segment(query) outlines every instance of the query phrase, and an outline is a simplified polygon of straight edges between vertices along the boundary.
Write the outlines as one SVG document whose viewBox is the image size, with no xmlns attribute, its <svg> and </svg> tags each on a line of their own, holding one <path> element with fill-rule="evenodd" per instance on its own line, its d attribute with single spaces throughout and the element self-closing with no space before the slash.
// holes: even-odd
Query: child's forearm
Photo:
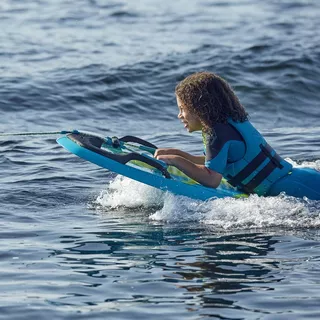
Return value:
<svg viewBox="0 0 320 320">
<path fill-rule="evenodd" d="M 194 180 L 204 185 L 204 186 L 211 187 L 215 188 L 219 186 L 222 176 L 218 173 L 208 169 L 204 165 L 196 164 L 192 162 L 185 158 L 178 155 L 165 155 L 163 156 L 158 156 L 158 159 L 164 161 L 168 164 L 176 167 L 187 175 Z"/>
<path fill-rule="evenodd" d="M 177 150 L 179 151 L 178 155 L 196 164 L 201 164 L 202 166 L 205 162 L 205 157 L 203 156 L 198 156 L 192 155 L 188 153 L 181 150 Z"/>
<path fill-rule="evenodd" d="M 183 151 L 179 149 L 169 148 L 165 149 L 157 149 L 154 156 L 156 157 L 164 155 L 174 155 L 182 157 L 196 164 L 204 164 L 205 162 L 205 157 L 203 156 L 195 156 Z"/>
</svg>

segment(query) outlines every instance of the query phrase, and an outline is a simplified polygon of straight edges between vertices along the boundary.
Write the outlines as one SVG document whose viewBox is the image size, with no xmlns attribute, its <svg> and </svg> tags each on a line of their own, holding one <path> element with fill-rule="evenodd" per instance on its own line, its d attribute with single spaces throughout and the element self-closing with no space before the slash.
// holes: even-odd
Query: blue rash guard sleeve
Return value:
<svg viewBox="0 0 320 320">
<path fill-rule="evenodd" d="M 204 135 L 205 153 L 205 166 L 210 169 L 223 175 L 224 172 L 228 164 L 240 160 L 244 156 L 245 152 L 245 145 L 244 141 L 238 131 L 228 124 L 218 124 L 214 126 L 215 135 Z"/>
<path fill-rule="evenodd" d="M 210 159 L 208 159 L 207 155 L 208 153 L 206 152 L 205 166 L 210 169 L 221 174 L 224 172 L 227 164 L 228 154 L 229 147 L 229 143 L 226 143 L 220 151 L 214 158 Z"/>
<path fill-rule="evenodd" d="M 206 167 L 223 175 L 224 172 L 228 164 L 239 160 L 242 157 L 237 155 L 242 155 L 244 154 L 245 148 L 244 143 L 243 143 L 239 141 L 228 141 L 228 142 L 224 144 L 224 145 L 220 151 L 214 158 L 210 159 L 206 156 L 205 165 Z"/>
</svg>

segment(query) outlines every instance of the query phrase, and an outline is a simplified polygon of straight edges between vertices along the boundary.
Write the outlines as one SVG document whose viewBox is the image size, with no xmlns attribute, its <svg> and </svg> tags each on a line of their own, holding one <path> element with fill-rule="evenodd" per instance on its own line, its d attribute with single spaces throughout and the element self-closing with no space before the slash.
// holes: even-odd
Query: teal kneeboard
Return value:
<svg viewBox="0 0 320 320">
<path fill-rule="evenodd" d="M 194 199 L 205 200 L 212 198 L 234 197 L 233 198 L 247 197 L 247 195 L 240 192 L 231 186 L 223 179 L 218 188 L 209 188 L 201 185 L 187 176 L 183 172 L 172 166 L 168 166 L 162 161 L 155 159 L 153 155 L 157 147 L 149 142 L 133 136 L 126 136 L 122 138 L 112 138 L 84 132 L 74 131 L 56 140 L 57 142 L 67 150 L 76 155 L 103 168 L 156 188 L 173 193 L 173 194 L 186 196 Z"/>
</svg>

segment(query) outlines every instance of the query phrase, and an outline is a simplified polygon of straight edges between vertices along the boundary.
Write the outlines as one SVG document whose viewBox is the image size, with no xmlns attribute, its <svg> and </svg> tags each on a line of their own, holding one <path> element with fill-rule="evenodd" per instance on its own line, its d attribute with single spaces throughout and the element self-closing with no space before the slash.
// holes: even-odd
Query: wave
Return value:
<svg viewBox="0 0 320 320">
<path fill-rule="evenodd" d="M 143 208 L 148 213 L 150 221 L 174 224 L 179 223 L 197 223 L 208 226 L 216 230 L 274 228 L 294 229 L 299 228 L 316 228 L 320 227 L 320 201 L 311 201 L 307 199 L 299 199 L 287 196 L 282 194 L 276 197 L 260 197 L 256 195 L 252 195 L 245 199 L 223 198 L 225 199 L 210 199 L 206 201 L 200 201 L 162 191 L 121 176 L 117 176 L 97 198 L 93 203 L 93 206 L 100 209 L 111 209 L 116 210 L 120 208 L 125 208 L 129 209 L 138 208 Z M 309 164 L 309 167 L 314 167 L 319 168 L 320 162 Z M 305 167 L 309 163 L 304 163 Z"/>
</svg>

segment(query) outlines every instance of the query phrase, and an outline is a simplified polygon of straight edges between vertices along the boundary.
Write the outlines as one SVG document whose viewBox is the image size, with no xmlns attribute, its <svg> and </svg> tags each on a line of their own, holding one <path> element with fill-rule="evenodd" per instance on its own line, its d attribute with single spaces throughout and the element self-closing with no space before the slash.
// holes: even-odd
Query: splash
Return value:
<svg viewBox="0 0 320 320">
<path fill-rule="evenodd" d="M 320 160 L 310 161 L 304 161 L 300 163 L 298 163 L 293 160 L 289 158 L 284 159 L 293 165 L 293 167 L 300 168 L 308 168 L 317 169 L 315 170 L 320 171 Z"/>
<path fill-rule="evenodd" d="M 162 191 L 144 184 L 138 182 L 123 176 L 118 175 L 114 180 L 109 183 L 106 190 L 103 190 L 98 197 L 95 202 L 98 205 L 102 207 L 108 207 L 112 209 L 123 207 L 133 208 L 142 207 L 153 207 L 162 206 L 165 193 Z"/>
<path fill-rule="evenodd" d="M 297 199 L 283 194 L 276 197 L 260 197 L 252 194 L 249 198 L 243 199 L 226 198 L 222 199 L 212 199 L 204 202 L 200 201 L 195 201 L 188 198 L 175 196 L 171 195 L 166 197 L 163 208 L 151 215 L 150 219 L 157 221 L 176 222 L 197 221 L 202 224 L 213 226 L 217 230 L 261 228 L 271 228 L 275 227 L 290 228 L 316 228 L 320 226 L 320 201 L 310 201 L 307 199 Z"/>
<path fill-rule="evenodd" d="M 162 191 L 122 176 L 117 176 L 98 197 L 95 202 L 99 206 L 106 208 L 116 209 L 121 207 L 132 208 L 145 208 L 151 221 L 166 223 L 183 223 L 194 222 L 209 226 L 216 230 L 245 229 L 285 228 L 286 229 L 309 228 L 320 228 L 320 201 L 311 201 L 307 199 L 299 199 L 282 194 L 276 197 L 260 197 L 256 195 L 241 199 L 228 198 L 220 199 L 210 199 L 206 201 L 196 200 Z"/>
</svg>

